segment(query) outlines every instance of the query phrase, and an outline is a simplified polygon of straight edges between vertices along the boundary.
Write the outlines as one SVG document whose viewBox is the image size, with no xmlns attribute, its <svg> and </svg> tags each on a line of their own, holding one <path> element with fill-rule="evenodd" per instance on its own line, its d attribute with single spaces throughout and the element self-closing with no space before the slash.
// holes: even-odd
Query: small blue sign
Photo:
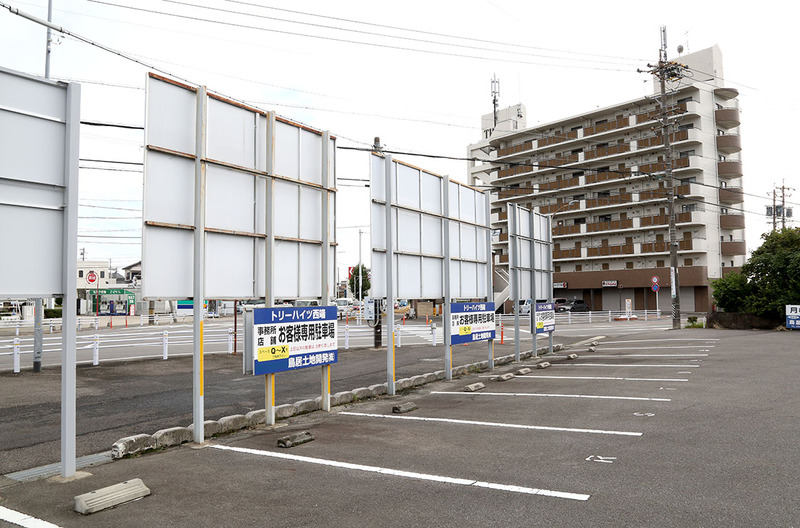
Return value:
<svg viewBox="0 0 800 528">
<path fill-rule="evenodd" d="M 338 359 L 337 310 L 335 306 L 322 307 L 291 307 L 263 308 L 254 310 L 254 355 L 253 375 L 261 375 L 314 366 L 321 366 L 336 363 Z"/>
<path fill-rule="evenodd" d="M 655 283 L 653 284 L 652 284 L 651 288 L 653 292 L 658 292 L 660 288 L 659 284 Z"/>
<path fill-rule="evenodd" d="M 800 329 L 800 305 L 786 305 L 786 325 L 785 325 L 787 329 Z"/>
<path fill-rule="evenodd" d="M 495 302 L 484 302 L 480 303 L 450 303 L 451 321 L 450 328 L 451 344 L 461 344 L 495 339 Z"/>
</svg>

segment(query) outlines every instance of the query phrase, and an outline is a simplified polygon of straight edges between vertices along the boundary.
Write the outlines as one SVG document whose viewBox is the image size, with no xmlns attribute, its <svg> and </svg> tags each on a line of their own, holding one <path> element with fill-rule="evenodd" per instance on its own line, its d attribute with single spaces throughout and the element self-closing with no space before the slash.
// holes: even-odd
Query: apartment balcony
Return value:
<svg viewBox="0 0 800 528">
<path fill-rule="evenodd" d="M 544 215 L 557 213 L 558 212 L 565 212 L 572 211 L 580 209 L 580 204 L 577 200 L 573 203 L 567 202 L 557 202 L 556 204 L 548 205 L 543 205 L 539 207 L 539 213 Z"/>
<path fill-rule="evenodd" d="M 572 177 L 570 178 L 566 178 L 552 182 L 542 183 L 539 184 L 539 192 L 552 191 L 567 188 L 580 186 L 580 179 L 577 177 Z"/>
<path fill-rule="evenodd" d="M 738 214 L 724 214 L 720 216 L 720 229 L 744 229 L 745 225 L 745 219 L 744 215 Z"/>
<path fill-rule="evenodd" d="M 665 214 L 663 215 L 657 215 L 646 217 L 640 217 L 640 226 L 641 228 L 653 226 L 665 226 L 669 224 L 669 216 Z M 676 223 L 691 223 L 693 219 L 691 212 L 682 212 L 676 214 Z"/>
<path fill-rule="evenodd" d="M 620 145 L 616 145 L 590 150 L 584 152 L 584 161 L 587 161 L 603 157 L 630 152 L 630 144 L 626 143 Z"/>
<path fill-rule="evenodd" d="M 746 241 L 722 241 L 721 244 L 721 251 L 723 256 L 729 256 L 746 255 Z"/>
<path fill-rule="evenodd" d="M 581 248 L 575 248 L 571 249 L 559 249 L 553 251 L 553 260 L 564 259 L 578 259 L 582 258 L 581 252 Z"/>
<path fill-rule="evenodd" d="M 636 119 L 636 123 L 639 124 L 660 119 L 661 113 L 660 108 L 646 113 L 637 114 Z M 669 106 L 666 110 L 669 116 L 683 115 L 687 110 L 687 103 L 679 103 L 681 104 Z"/>
<path fill-rule="evenodd" d="M 534 191 L 534 187 L 522 187 L 518 188 L 505 189 L 498 191 L 498 199 L 502 200 L 505 199 L 514 198 L 532 195 Z"/>
<path fill-rule="evenodd" d="M 593 247 L 587 247 L 587 257 L 601 257 L 605 256 L 628 255 L 634 254 L 634 244 L 625 244 L 621 245 L 613 245 Z"/>
<path fill-rule="evenodd" d="M 669 252 L 669 243 L 666 241 L 656 241 L 658 242 L 646 243 L 641 243 L 641 253 L 662 253 Z M 690 239 L 678 240 L 678 249 L 684 251 L 693 249 L 693 241 Z"/>
<path fill-rule="evenodd" d="M 742 161 L 722 161 L 717 163 L 717 170 L 719 178 L 729 179 L 741 177 L 743 176 Z"/>
<path fill-rule="evenodd" d="M 575 235 L 582 234 L 581 225 L 561 225 L 559 226 L 553 226 L 552 231 L 553 236 Z"/>
<path fill-rule="evenodd" d="M 736 127 L 740 125 L 740 112 L 738 108 L 723 108 L 715 111 L 715 120 L 717 125 L 722 128 L 728 129 Z"/>
<path fill-rule="evenodd" d="M 718 88 L 714 90 L 714 94 L 726 100 L 730 100 L 738 97 L 739 93 L 737 89 L 724 87 L 722 88 Z"/>
<path fill-rule="evenodd" d="M 586 184 L 592 184 L 599 183 L 621 179 L 626 178 L 630 176 L 630 169 L 621 170 L 621 171 L 614 172 L 610 172 L 590 173 L 585 175 Z"/>
<path fill-rule="evenodd" d="M 637 145 L 637 149 L 640 150 L 655 147 L 659 147 L 663 146 L 663 136 L 660 134 L 656 135 L 656 136 L 644 139 L 638 140 Z M 681 141 L 685 141 L 689 139 L 689 130 L 682 130 L 670 134 L 669 138 L 671 144 L 673 144 Z"/>
<path fill-rule="evenodd" d="M 742 150 L 741 145 L 741 137 L 737 134 L 717 135 L 717 150 L 724 153 L 729 154 L 740 152 Z"/>
<path fill-rule="evenodd" d="M 656 163 L 647 164 L 639 166 L 639 171 L 649 174 L 663 172 L 666 170 L 666 162 L 658 162 Z M 691 167 L 690 157 L 683 158 L 672 159 L 672 166 L 673 170 L 683 169 Z"/>
<path fill-rule="evenodd" d="M 583 136 L 585 137 L 589 136 L 630 126 L 630 119 L 625 117 L 589 127 L 583 128 Z"/>
<path fill-rule="evenodd" d="M 627 204 L 632 202 L 632 195 L 629 193 L 621 193 L 617 195 L 594 198 L 586 200 L 586 207 L 587 209 L 600 207 L 614 205 Z"/>
<path fill-rule="evenodd" d="M 628 229 L 633 228 L 633 219 L 621 219 L 619 220 L 609 221 L 592 223 L 586 224 L 586 229 L 588 233 L 611 231 L 617 231 L 623 229 Z"/>
<path fill-rule="evenodd" d="M 720 203 L 727 204 L 736 204 L 743 203 L 743 189 L 738 187 L 728 187 L 724 188 L 719 188 L 719 199 Z"/>
</svg>

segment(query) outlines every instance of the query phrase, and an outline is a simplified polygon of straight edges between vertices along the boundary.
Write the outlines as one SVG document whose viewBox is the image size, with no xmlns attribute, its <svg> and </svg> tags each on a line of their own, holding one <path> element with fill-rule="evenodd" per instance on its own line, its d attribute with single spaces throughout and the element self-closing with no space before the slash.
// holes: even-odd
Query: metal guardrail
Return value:
<svg viewBox="0 0 800 528">
<path fill-rule="evenodd" d="M 136 326 L 142 327 L 147 326 L 180 323 L 185 323 L 193 319 L 192 314 L 160 314 L 148 315 L 144 314 L 136 316 L 115 315 L 85 316 L 76 317 L 76 327 L 78 331 L 82 331 L 91 329 L 98 330 L 101 326 L 105 327 L 114 325 L 127 327 Z M 21 333 L 33 333 L 35 325 L 35 321 L 29 319 L 23 320 L 0 320 L 0 331 L 5 330 L 13 331 L 17 336 Z M 61 318 L 43 319 L 42 326 L 43 331 L 49 331 L 49 333 L 60 332 L 63 326 Z M 212 320 L 217 317 L 213 315 L 206 315 L 205 319 Z"/>
</svg>

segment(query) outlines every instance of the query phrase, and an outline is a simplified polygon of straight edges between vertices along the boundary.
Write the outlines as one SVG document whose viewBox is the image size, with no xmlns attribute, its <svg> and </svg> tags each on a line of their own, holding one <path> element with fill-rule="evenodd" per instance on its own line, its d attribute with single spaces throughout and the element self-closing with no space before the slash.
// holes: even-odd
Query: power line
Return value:
<svg viewBox="0 0 800 528">
<path fill-rule="evenodd" d="M 266 32 L 350 44 L 403 51 L 409 51 L 418 53 L 488 61 L 498 61 L 512 63 L 567 68 L 574 68 L 589 69 L 601 71 L 627 71 L 619 69 L 592 67 L 583 65 L 579 66 L 553 63 L 545 63 L 513 59 L 501 56 L 497 57 L 486 57 L 441 51 L 421 49 L 401 46 L 315 35 L 284 30 L 272 29 L 246 24 L 230 22 L 168 12 L 129 6 L 98 0 L 88 0 L 94 3 L 142 12 L 183 19 L 244 29 L 249 29 Z M 195 7 L 205 7 L 199 5 Z"/>
</svg>

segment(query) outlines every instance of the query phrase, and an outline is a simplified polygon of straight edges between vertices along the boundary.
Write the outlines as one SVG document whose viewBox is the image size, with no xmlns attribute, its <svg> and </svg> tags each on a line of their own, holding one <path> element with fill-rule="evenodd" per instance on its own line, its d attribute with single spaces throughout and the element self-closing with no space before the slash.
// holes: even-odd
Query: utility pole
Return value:
<svg viewBox="0 0 800 528">
<path fill-rule="evenodd" d="M 659 111 L 662 128 L 665 174 L 668 197 L 670 272 L 672 308 L 672 322 L 673 329 L 679 329 L 681 321 L 680 298 L 680 290 L 677 249 L 678 245 L 675 212 L 675 189 L 672 168 L 672 155 L 670 141 L 670 128 L 669 119 L 671 110 L 666 103 L 666 81 L 671 80 L 676 80 L 682 77 L 685 66 L 674 61 L 668 61 L 667 53 L 666 27 L 661 27 L 661 45 L 659 53 L 659 60 L 657 65 L 648 64 L 649 72 L 658 78 L 660 87 Z"/>
<path fill-rule="evenodd" d="M 778 188 L 774 187 L 771 193 L 773 204 L 771 208 L 767 206 L 767 216 L 772 216 L 772 232 L 777 231 L 778 217 L 780 217 L 781 228 L 786 229 L 786 217 L 792 218 L 792 208 L 786 206 L 787 191 L 795 190 L 792 188 L 785 186 L 785 179 L 780 188 L 780 205 L 777 204 Z M 787 196 L 791 197 L 791 193 Z"/>
</svg>

